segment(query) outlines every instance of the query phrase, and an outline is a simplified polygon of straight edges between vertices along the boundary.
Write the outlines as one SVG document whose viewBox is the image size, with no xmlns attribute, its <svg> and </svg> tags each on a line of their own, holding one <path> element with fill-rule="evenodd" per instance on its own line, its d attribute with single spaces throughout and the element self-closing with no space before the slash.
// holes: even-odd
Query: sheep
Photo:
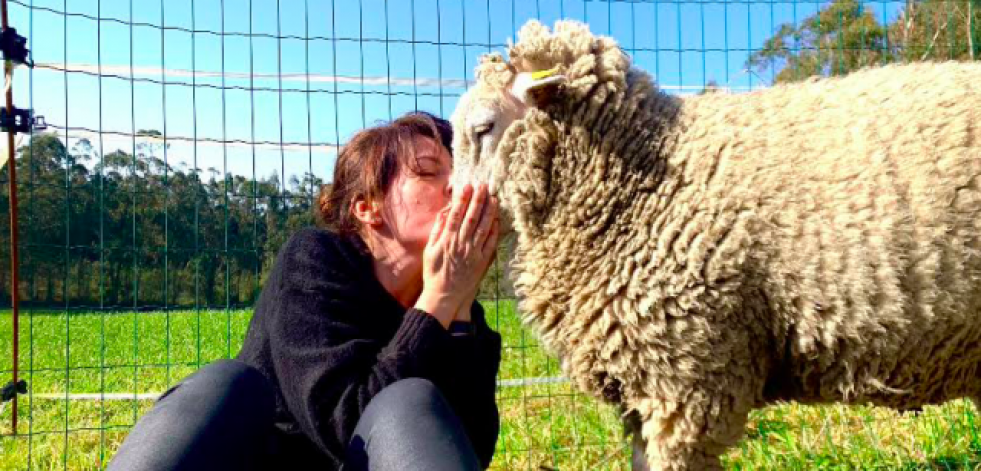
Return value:
<svg viewBox="0 0 981 471">
<path fill-rule="evenodd" d="M 476 67 L 476 83 L 461 97 L 450 119 L 455 129 L 453 182 L 483 181 L 501 201 L 502 226 L 516 237 L 510 270 L 524 322 L 532 327 L 578 389 L 621 407 L 625 429 L 633 437 L 634 467 L 666 470 L 721 469 L 720 456 L 742 437 L 749 411 L 775 402 L 872 404 L 906 410 L 959 398 L 981 398 L 981 64 L 951 62 L 877 66 L 842 77 L 814 79 L 753 92 L 679 97 L 661 92 L 648 74 L 635 66 L 612 38 L 593 35 L 583 23 L 562 20 L 551 31 L 536 20 L 524 25 L 506 54 L 486 53 Z"/>
</svg>

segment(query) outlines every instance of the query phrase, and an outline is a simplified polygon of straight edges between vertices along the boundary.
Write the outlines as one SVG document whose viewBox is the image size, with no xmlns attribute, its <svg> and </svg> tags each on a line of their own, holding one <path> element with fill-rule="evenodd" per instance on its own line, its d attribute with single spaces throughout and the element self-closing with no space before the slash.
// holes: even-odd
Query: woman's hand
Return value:
<svg viewBox="0 0 981 471">
<path fill-rule="evenodd" d="M 416 303 L 415 307 L 432 314 L 447 328 L 466 302 L 467 313 L 479 287 L 480 282 L 493 260 L 499 235 L 498 206 L 496 199 L 489 197 L 487 186 L 482 183 L 475 191 L 469 183 L 456 193 L 448 210 L 440 213 L 436 220 L 423 256 L 423 291 Z"/>
</svg>

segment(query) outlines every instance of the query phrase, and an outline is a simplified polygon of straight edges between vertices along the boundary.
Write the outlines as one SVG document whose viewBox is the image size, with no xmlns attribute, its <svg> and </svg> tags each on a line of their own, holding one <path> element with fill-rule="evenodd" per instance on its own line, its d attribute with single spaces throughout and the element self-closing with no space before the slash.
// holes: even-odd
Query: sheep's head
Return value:
<svg viewBox="0 0 981 471">
<path fill-rule="evenodd" d="M 470 182 L 487 182 L 492 194 L 500 195 L 514 175 L 509 175 L 515 145 L 500 145 L 518 138 L 525 130 L 520 124 L 531 114 L 548 112 L 549 105 L 582 99 L 598 84 L 623 90 L 630 61 L 611 38 L 592 35 L 585 24 L 573 21 L 558 21 L 552 33 L 539 22 L 531 20 L 518 33 L 519 40 L 508 48 L 509 62 L 499 53 L 484 54 L 476 68 L 476 84 L 461 97 L 451 119 L 454 129 L 454 185 Z M 509 228 L 510 217 L 507 198 L 501 198 L 505 230 Z M 536 182 L 521 182 L 522 185 Z"/>
</svg>

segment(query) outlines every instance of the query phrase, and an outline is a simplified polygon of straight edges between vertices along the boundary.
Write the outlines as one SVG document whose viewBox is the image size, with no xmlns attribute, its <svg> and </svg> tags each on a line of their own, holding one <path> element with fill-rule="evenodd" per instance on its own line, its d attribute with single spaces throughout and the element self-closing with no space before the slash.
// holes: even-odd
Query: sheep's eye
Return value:
<svg viewBox="0 0 981 471">
<path fill-rule="evenodd" d="M 488 123 L 486 124 L 482 124 L 474 127 L 473 130 L 476 139 L 479 140 L 486 134 L 492 131 L 494 124 L 492 123 Z"/>
</svg>

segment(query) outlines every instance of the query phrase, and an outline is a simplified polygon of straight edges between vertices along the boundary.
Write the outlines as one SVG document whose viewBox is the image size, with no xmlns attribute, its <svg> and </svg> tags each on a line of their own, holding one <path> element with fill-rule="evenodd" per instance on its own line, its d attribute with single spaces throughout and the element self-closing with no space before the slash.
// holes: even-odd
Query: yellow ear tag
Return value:
<svg viewBox="0 0 981 471">
<path fill-rule="evenodd" d="M 536 81 L 549 77 L 555 74 L 558 69 L 558 66 L 552 68 L 547 70 L 535 71 L 531 73 L 532 79 Z"/>
</svg>

